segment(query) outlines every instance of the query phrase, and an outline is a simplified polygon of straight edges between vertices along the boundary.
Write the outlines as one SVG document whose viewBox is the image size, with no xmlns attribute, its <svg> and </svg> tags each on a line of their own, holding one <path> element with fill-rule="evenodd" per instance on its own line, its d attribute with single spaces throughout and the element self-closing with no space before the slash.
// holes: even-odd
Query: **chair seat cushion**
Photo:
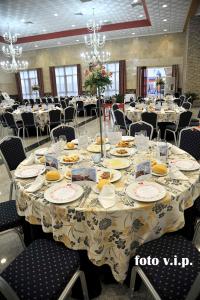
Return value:
<svg viewBox="0 0 200 300">
<path fill-rule="evenodd" d="M 10 285 L 21 300 L 49 300 L 58 299 L 58 298 L 73 275 L 79 267 L 79 256 L 77 251 L 67 249 L 63 244 L 50 240 L 40 239 L 36 240 L 25 250 L 5 269 L 1 275 Z"/>
<path fill-rule="evenodd" d="M 200 254 L 197 250 L 192 244 L 192 243 L 181 236 L 177 235 L 166 235 L 158 239 L 147 243 L 139 247 L 136 254 L 146 258 L 146 257 L 151 256 L 151 258 L 159 258 L 159 265 L 148 265 L 140 266 L 152 284 L 162 300 L 181 300 L 185 298 L 189 291 L 197 275 L 200 270 Z M 192 265 L 187 266 L 184 268 L 178 265 L 176 266 L 173 262 L 176 255 L 179 263 L 182 258 L 188 258 Z M 163 259 L 163 258 L 170 259 L 170 263 L 173 265 L 165 265 Z"/>
<path fill-rule="evenodd" d="M 17 213 L 15 200 L 12 200 L 8 201 L 0 203 L 0 232 L 8 229 L 16 227 L 21 225 L 22 219 Z"/>
</svg>

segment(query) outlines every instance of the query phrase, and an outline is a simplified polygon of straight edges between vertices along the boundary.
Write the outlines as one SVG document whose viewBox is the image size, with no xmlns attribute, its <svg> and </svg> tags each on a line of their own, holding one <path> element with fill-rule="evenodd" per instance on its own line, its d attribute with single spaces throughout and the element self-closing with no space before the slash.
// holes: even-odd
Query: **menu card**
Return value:
<svg viewBox="0 0 200 300">
<path fill-rule="evenodd" d="M 166 162 L 168 157 L 168 147 L 167 143 L 160 143 L 158 146 L 158 151 L 157 149 L 158 153 L 158 159 L 162 162 Z"/>
<path fill-rule="evenodd" d="M 72 182 L 75 181 L 90 181 L 97 182 L 97 172 L 95 168 L 75 168 L 77 169 L 73 169 L 71 170 L 72 178 Z"/>
<path fill-rule="evenodd" d="M 58 169 L 58 159 L 57 159 L 54 157 L 49 155 L 45 155 L 46 163 L 46 169 L 50 169 L 53 168 Z"/>
<path fill-rule="evenodd" d="M 150 177 L 151 177 L 151 164 L 150 160 L 149 160 L 141 162 L 137 166 L 136 164 L 135 171 L 135 180 L 140 181 L 141 181 Z"/>
</svg>

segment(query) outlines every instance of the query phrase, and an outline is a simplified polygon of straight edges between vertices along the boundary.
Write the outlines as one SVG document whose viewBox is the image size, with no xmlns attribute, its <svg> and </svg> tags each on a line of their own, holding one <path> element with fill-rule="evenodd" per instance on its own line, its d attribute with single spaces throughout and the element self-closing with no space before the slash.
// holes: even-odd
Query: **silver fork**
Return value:
<svg viewBox="0 0 200 300">
<path fill-rule="evenodd" d="M 81 201 L 79 205 L 79 208 L 82 208 L 83 207 L 85 202 L 91 191 L 91 187 L 87 187 L 85 191 L 85 193 L 82 200 Z"/>
</svg>

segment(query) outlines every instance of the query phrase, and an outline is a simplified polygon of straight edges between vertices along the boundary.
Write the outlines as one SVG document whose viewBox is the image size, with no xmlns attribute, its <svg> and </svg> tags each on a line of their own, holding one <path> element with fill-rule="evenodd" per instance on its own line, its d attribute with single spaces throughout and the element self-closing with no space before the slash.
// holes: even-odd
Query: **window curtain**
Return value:
<svg viewBox="0 0 200 300">
<path fill-rule="evenodd" d="M 23 98 L 22 93 L 22 89 L 21 82 L 20 73 L 18 72 L 19 73 L 15 73 L 16 82 L 18 94 L 19 100 L 22 100 Z"/>
<path fill-rule="evenodd" d="M 40 97 L 43 97 L 44 95 L 44 85 L 43 76 L 43 72 L 42 68 L 38 68 L 36 69 L 37 73 L 38 84 L 40 88 L 39 91 Z"/>
<path fill-rule="evenodd" d="M 126 61 L 124 60 L 120 60 L 119 63 L 119 94 L 121 95 L 125 95 L 126 91 Z"/>
<path fill-rule="evenodd" d="M 79 64 L 77 64 L 77 76 L 78 90 L 78 95 L 81 95 L 82 93 L 82 84 L 81 69 L 81 65 Z"/>
<path fill-rule="evenodd" d="M 137 88 L 136 93 L 137 91 L 137 96 L 146 97 L 147 93 L 147 70 L 146 66 L 142 66 L 144 67 L 137 67 Z"/>
<path fill-rule="evenodd" d="M 172 65 L 172 77 L 176 78 L 175 79 L 175 81 L 174 92 L 178 92 L 179 82 L 179 69 L 178 65 Z"/>
<path fill-rule="evenodd" d="M 57 96 L 57 90 L 56 83 L 55 68 L 54 66 L 50 67 L 49 66 L 50 76 L 51 88 L 52 96 Z"/>
</svg>

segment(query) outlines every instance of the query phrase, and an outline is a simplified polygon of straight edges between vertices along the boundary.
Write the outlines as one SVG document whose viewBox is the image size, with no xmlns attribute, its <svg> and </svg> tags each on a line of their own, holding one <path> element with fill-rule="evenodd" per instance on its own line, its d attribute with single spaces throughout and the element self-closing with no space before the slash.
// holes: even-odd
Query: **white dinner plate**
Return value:
<svg viewBox="0 0 200 300">
<path fill-rule="evenodd" d="M 79 160 L 71 162 L 67 162 L 63 161 L 63 156 L 61 156 L 59 160 L 61 162 L 59 163 L 68 164 L 74 164 L 80 162 L 82 159 L 80 155 L 77 156 L 79 156 Z M 72 156 L 74 155 L 70 155 L 68 156 Z"/>
<path fill-rule="evenodd" d="M 45 180 L 49 183 L 54 183 L 62 181 L 64 177 L 64 175 L 60 174 L 60 178 L 57 180 L 47 180 L 47 179 Z"/>
<path fill-rule="evenodd" d="M 67 147 L 67 145 L 65 145 L 64 150 L 77 150 L 78 146 L 74 143 L 74 148 L 72 149 Z"/>
<path fill-rule="evenodd" d="M 46 147 L 44 148 L 40 148 L 36 150 L 35 151 L 35 155 L 39 156 L 43 156 L 47 154 L 48 154 L 48 148 Z"/>
<path fill-rule="evenodd" d="M 136 151 L 136 150 L 128 148 L 114 148 L 116 149 L 112 149 L 110 152 L 110 154 L 115 156 L 122 157 L 127 157 L 135 153 Z M 118 150 L 126 150 L 127 152 L 128 153 L 121 154 L 116 151 L 120 151 Z"/>
<path fill-rule="evenodd" d="M 119 170 L 128 168 L 130 165 L 130 163 L 128 159 L 122 158 L 115 158 L 111 159 L 105 159 L 103 162 L 103 166 L 106 168 L 114 169 Z"/>
<path fill-rule="evenodd" d="M 145 202 L 153 202 L 158 201 L 165 197 L 166 193 L 166 189 L 162 186 L 156 183 L 152 182 L 148 182 L 144 181 L 145 182 L 135 182 L 129 185 L 126 190 L 127 195 L 131 198 L 138 201 Z"/>
<path fill-rule="evenodd" d="M 55 204 L 63 204 L 72 202 L 80 198 L 84 192 L 82 187 L 80 185 L 72 183 L 73 184 L 68 184 L 65 182 L 61 182 L 63 183 L 58 183 L 52 186 L 48 189 L 46 190 L 44 194 L 44 198 L 48 201 Z"/>
<path fill-rule="evenodd" d="M 161 174 L 153 172 L 152 171 L 152 175 L 159 177 L 163 177 L 167 175 L 168 175 L 169 171 L 167 168 L 167 172 L 165 174 Z"/>
<path fill-rule="evenodd" d="M 121 177 L 121 172 L 113 169 L 101 168 L 102 169 L 97 169 L 97 176 L 98 180 L 101 178 L 101 174 L 104 172 L 110 172 L 112 174 L 112 178 L 110 180 L 111 183 L 118 181 Z"/>
<path fill-rule="evenodd" d="M 172 161 L 172 165 L 173 163 L 179 170 L 184 171 L 194 171 L 199 169 L 200 167 L 200 165 L 194 160 L 185 159 L 182 159 L 178 160 Z"/>
<path fill-rule="evenodd" d="M 45 172 L 46 167 L 43 165 L 39 164 L 35 164 L 33 165 L 25 166 L 18 168 L 15 172 L 15 176 L 19 178 L 26 179 L 36 177 L 39 175 L 40 175 Z"/>
<path fill-rule="evenodd" d="M 130 136 L 122 136 L 122 141 L 124 141 L 129 142 L 134 141 L 134 137 Z"/>
<path fill-rule="evenodd" d="M 89 152 L 98 153 L 102 152 L 101 151 L 101 145 L 93 144 L 92 144 L 88 146 L 87 149 Z M 106 151 L 110 150 L 110 145 L 108 144 L 107 144 L 102 147 L 106 147 Z"/>
</svg>

